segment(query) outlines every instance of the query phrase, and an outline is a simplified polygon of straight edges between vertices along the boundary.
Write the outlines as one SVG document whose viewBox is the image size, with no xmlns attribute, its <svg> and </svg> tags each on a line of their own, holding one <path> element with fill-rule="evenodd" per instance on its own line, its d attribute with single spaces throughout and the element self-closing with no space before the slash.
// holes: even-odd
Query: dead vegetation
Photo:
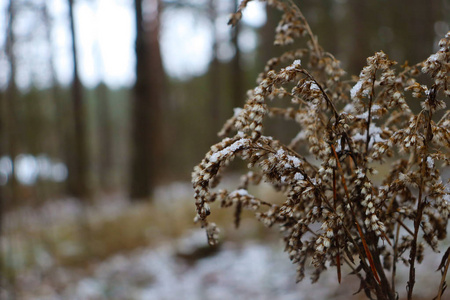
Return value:
<svg viewBox="0 0 450 300">
<path fill-rule="evenodd" d="M 265 1 L 282 12 L 282 17 L 276 29 L 275 45 L 293 44 L 297 39 L 306 39 L 306 48 L 291 50 L 278 57 L 269 60 L 264 71 L 258 78 L 256 87 L 248 92 L 248 98 L 243 108 L 235 110 L 234 116 L 227 121 L 219 134 L 224 139 L 212 147 L 200 164 L 195 167 L 192 177 L 195 194 L 197 213 L 196 220 L 206 229 L 209 242 L 212 246 L 218 242 L 219 230 L 209 219 L 211 202 L 219 202 L 221 207 L 234 207 L 234 224 L 239 227 L 241 210 L 250 210 L 266 226 L 279 226 L 290 260 L 297 265 L 297 281 L 305 278 L 305 266 L 311 262 L 315 268 L 311 276 L 313 282 L 317 281 L 321 273 L 331 266 L 336 269 L 337 282 L 341 281 L 341 266 L 346 264 L 360 280 L 360 290 L 370 299 L 397 299 L 399 289 L 407 288 L 407 299 L 413 299 L 416 264 L 422 262 L 425 246 L 439 254 L 439 241 L 446 237 L 450 204 L 450 191 L 440 172 L 450 164 L 450 113 L 445 109 L 450 95 L 450 31 L 439 43 L 439 50 L 420 64 L 399 66 L 381 51 L 367 58 L 367 64 L 358 76 L 350 80 L 336 58 L 322 49 L 301 12 L 291 1 Z M 283 144 L 274 136 L 264 136 L 264 119 L 278 117 L 295 121 L 298 126 L 298 133 L 289 144 Z M 248 163 L 249 172 L 243 176 L 241 184 L 233 191 L 214 189 L 220 183 L 221 173 L 237 156 Z M 265 181 L 284 194 L 284 203 L 278 204 L 253 196 L 248 190 L 249 186 Z M 443 251 L 442 264 L 435 267 L 442 271 L 442 281 L 436 285 L 436 298 L 440 300 L 446 286 L 445 278 L 449 265 L 448 252 Z M 409 277 L 404 286 L 396 284 L 396 272 L 400 263 L 409 267 Z M 244 0 L 229 22 L 234 25 L 238 22 L 248 1 Z M 377 165 L 389 170 L 380 175 L 381 183 L 376 182 Z M 277 107 L 277 102 L 290 101 L 289 108 Z M 419 111 L 412 109 L 417 102 L 421 102 Z M 309 156 L 300 154 L 304 148 L 309 152 Z"/>
</svg>

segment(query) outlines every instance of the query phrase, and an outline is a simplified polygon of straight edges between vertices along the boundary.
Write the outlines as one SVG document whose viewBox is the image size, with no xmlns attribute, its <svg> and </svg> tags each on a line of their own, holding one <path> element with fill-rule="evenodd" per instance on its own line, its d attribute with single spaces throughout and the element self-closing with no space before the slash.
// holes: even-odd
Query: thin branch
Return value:
<svg viewBox="0 0 450 300">
<path fill-rule="evenodd" d="M 369 152 L 370 134 L 370 126 L 372 117 L 371 112 L 372 102 L 373 104 L 374 92 L 375 79 L 376 69 L 375 71 L 372 78 L 372 87 L 371 92 L 369 98 L 368 116 L 367 123 L 366 145 L 365 150 L 366 156 L 367 156 Z"/>
<path fill-rule="evenodd" d="M 446 252 L 447 255 L 445 267 L 442 273 L 442 275 L 440 284 L 437 297 L 436 300 L 441 300 L 441 298 L 445 290 L 446 284 L 445 286 L 445 281 L 446 277 L 450 264 L 450 260 L 448 256 L 448 252 L 450 251 L 450 246 Z"/>
<path fill-rule="evenodd" d="M 414 232 L 413 239 L 411 244 L 411 248 L 409 261 L 410 265 L 409 274 L 409 279 L 407 284 L 407 288 L 408 294 L 407 293 L 408 300 L 412 300 L 413 289 L 415 284 L 415 262 L 417 254 L 417 241 L 424 208 L 423 196 L 424 190 L 424 179 L 426 175 L 426 165 L 425 154 L 427 153 L 428 143 L 427 137 L 430 126 L 425 126 L 425 133 L 424 146 L 422 150 L 422 159 L 420 163 L 420 167 L 421 173 L 419 187 L 419 193 L 417 206 L 416 213 L 416 217 L 414 221 Z M 426 122 L 429 124 L 431 121 L 431 113 L 429 113 Z M 420 114 L 421 116 L 424 111 L 422 110 Z"/>
</svg>

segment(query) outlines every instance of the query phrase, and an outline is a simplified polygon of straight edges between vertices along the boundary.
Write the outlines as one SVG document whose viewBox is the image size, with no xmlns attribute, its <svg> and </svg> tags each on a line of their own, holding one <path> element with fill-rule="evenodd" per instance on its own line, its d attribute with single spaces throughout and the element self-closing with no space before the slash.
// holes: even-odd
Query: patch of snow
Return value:
<svg viewBox="0 0 450 300">
<path fill-rule="evenodd" d="M 319 86 L 315 83 L 312 83 L 310 86 L 310 90 L 315 90 L 320 91 L 320 90 Z"/>
<path fill-rule="evenodd" d="M 353 113 L 354 111 L 354 105 L 351 103 L 349 103 L 344 107 L 343 111 L 349 113 Z"/>
<path fill-rule="evenodd" d="M 368 111 L 365 111 L 365 112 L 356 116 L 356 118 L 361 119 L 367 120 L 368 118 Z"/>
<path fill-rule="evenodd" d="M 377 142 L 383 142 L 386 140 L 381 137 L 382 131 L 382 129 L 374 124 L 375 123 L 371 123 L 369 128 L 370 128 L 369 134 L 370 136 L 369 149 L 371 149 L 372 148 L 374 143 Z M 367 130 L 366 130 L 361 134 L 362 133 L 357 133 L 352 136 L 353 141 L 366 141 L 367 137 Z"/>
<path fill-rule="evenodd" d="M 213 153 L 209 159 L 211 163 L 212 162 L 215 163 L 227 156 L 239 150 L 251 141 L 250 139 L 240 139 L 235 142 L 231 145 L 217 152 Z"/>
<path fill-rule="evenodd" d="M 240 190 L 236 190 L 229 194 L 230 197 L 237 195 L 240 196 L 245 196 L 249 195 L 247 190 L 243 189 L 238 189 Z"/>
<path fill-rule="evenodd" d="M 443 200 L 447 201 L 445 202 L 450 202 L 450 194 L 447 194 L 443 196 Z"/>
<path fill-rule="evenodd" d="M 376 104 L 374 104 L 371 108 L 371 112 L 372 112 L 371 117 L 372 119 L 376 119 L 380 118 L 378 116 L 373 114 L 374 113 L 378 112 L 382 107 Z M 356 118 L 360 119 L 364 119 L 367 120 L 369 115 L 367 110 L 365 112 L 356 116 Z"/>
<path fill-rule="evenodd" d="M 431 169 L 434 167 L 434 162 L 433 157 L 432 159 L 429 155 L 427 158 L 427 166 L 430 170 Z"/>
<path fill-rule="evenodd" d="M 291 162 L 294 166 L 294 167 L 298 168 L 299 167 L 301 163 L 300 159 L 294 156 L 289 155 L 286 157 L 288 157 L 290 164 Z"/>
<path fill-rule="evenodd" d="M 438 61 L 439 56 L 438 54 L 434 54 L 430 56 L 427 60 L 431 62 L 434 62 Z"/>
<path fill-rule="evenodd" d="M 358 92 L 359 93 L 361 90 L 362 86 L 362 82 L 360 79 L 353 87 L 350 92 L 351 97 L 353 100 L 356 96 Z"/>
<path fill-rule="evenodd" d="M 301 173 L 297 172 L 296 174 L 295 172 L 294 179 L 297 180 L 303 180 L 304 178 L 304 177 Z"/>
<path fill-rule="evenodd" d="M 238 117 L 243 110 L 242 108 L 238 107 L 237 107 L 233 109 L 234 117 Z"/>
</svg>

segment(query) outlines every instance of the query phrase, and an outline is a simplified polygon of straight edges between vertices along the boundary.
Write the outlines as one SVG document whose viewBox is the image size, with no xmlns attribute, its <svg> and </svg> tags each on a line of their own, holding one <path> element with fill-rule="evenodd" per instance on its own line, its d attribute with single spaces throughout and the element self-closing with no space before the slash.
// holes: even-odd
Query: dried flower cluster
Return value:
<svg viewBox="0 0 450 300">
<path fill-rule="evenodd" d="M 415 282 L 415 263 L 422 260 L 425 245 L 438 252 L 438 241 L 446 237 L 450 205 L 450 192 L 447 183 L 442 181 L 439 170 L 450 164 L 450 112 L 444 110 L 450 96 L 450 31 L 439 43 L 440 50 L 418 65 L 398 67 L 381 51 L 368 58 L 356 82 L 352 86 L 343 78 L 345 74 L 338 60 L 321 48 L 301 12 L 292 2 L 269 0 L 268 4 L 282 11 L 283 15 L 276 31 L 275 44 L 285 45 L 300 37 L 308 39 L 307 48 L 287 52 L 279 57 L 269 60 L 254 89 L 248 92 L 248 99 L 242 109 L 237 108 L 220 133 L 223 138 L 221 142 L 213 146 L 201 163 L 194 169 L 193 176 L 197 213 L 196 220 L 206 229 L 210 245 L 218 242 L 218 227 L 209 221 L 210 203 L 217 201 L 224 207 L 236 207 L 235 222 L 237 227 L 242 209 L 254 211 L 257 218 L 267 226 L 278 225 L 283 235 L 287 251 L 292 261 L 298 265 L 298 280 L 304 279 L 306 262 L 312 262 L 315 268 L 312 278 L 314 282 L 328 266 L 336 266 L 339 282 L 342 264 L 348 265 L 361 280 L 361 288 L 369 298 L 396 299 L 395 275 L 397 263 L 406 263 L 410 271 L 407 284 L 408 299 L 411 299 Z M 222 170 L 237 156 L 248 162 L 249 173 L 242 177 L 242 183 L 235 191 L 215 190 Z M 281 117 L 296 121 L 300 132 L 286 145 L 272 137 L 264 136 L 264 118 Z M 248 186 L 266 181 L 286 196 L 283 204 L 277 205 L 254 197 L 248 191 Z M 448 250 L 439 267 L 443 273 L 443 282 L 436 288 L 439 299 L 445 288 L 444 279 L 450 262 Z M 380 184 L 375 182 L 376 167 L 388 163 L 390 168 Z M 235 25 L 249 0 L 244 0 L 229 23 Z M 282 99 L 290 99 L 290 108 L 274 107 Z M 421 102 L 421 111 L 413 113 L 414 102 Z M 427 75 L 428 84 L 420 84 L 419 76 Z M 299 154 L 306 144 L 310 155 L 304 156 Z M 388 280 L 386 271 L 393 277 Z"/>
</svg>

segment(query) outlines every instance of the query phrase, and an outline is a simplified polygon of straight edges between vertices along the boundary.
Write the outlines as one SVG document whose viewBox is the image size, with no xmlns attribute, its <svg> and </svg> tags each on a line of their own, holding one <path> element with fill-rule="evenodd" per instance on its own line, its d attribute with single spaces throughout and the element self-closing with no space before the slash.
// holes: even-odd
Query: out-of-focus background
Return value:
<svg viewBox="0 0 450 300">
<path fill-rule="evenodd" d="M 228 16 L 239 4 L 229 0 L 0 0 L 0 209 L 1 263 L 0 299 L 344 299 L 358 289 L 358 283 L 350 276 L 338 287 L 334 272 L 322 277 L 317 286 L 311 286 L 307 279 L 299 285 L 295 285 L 295 266 L 291 265 L 278 240 L 276 230 L 266 230 L 250 217 L 245 217 L 239 231 L 231 227 L 232 213 L 222 212 L 215 214 L 225 241 L 219 249 L 206 247 L 206 236 L 192 221 L 195 214 L 189 173 L 212 145 L 219 141 L 216 135 L 224 121 L 233 114 L 233 108 L 244 105 L 246 89 L 252 88 L 267 59 L 281 53 L 282 49 L 271 46 L 279 14 L 267 9 L 263 2 L 252 2 L 244 12 L 242 21 L 234 30 L 227 26 Z M 381 50 L 400 63 L 422 61 L 437 49 L 437 42 L 450 28 L 450 0 L 375 1 L 345 0 L 296 0 L 323 47 L 341 60 L 349 75 L 357 75 L 365 63 L 365 58 Z M 225 186 L 237 186 L 239 167 L 234 167 L 225 179 Z M 419 296 L 428 297 L 427 282 L 439 280 L 439 273 L 435 279 L 426 274 L 424 288 L 416 288 Z M 274 124 L 272 133 L 281 135 L 294 132 L 285 129 L 290 124 Z M 273 191 L 263 187 L 255 192 L 270 198 L 280 197 Z M 439 262 L 431 261 L 431 268 L 436 269 Z"/>
</svg>

